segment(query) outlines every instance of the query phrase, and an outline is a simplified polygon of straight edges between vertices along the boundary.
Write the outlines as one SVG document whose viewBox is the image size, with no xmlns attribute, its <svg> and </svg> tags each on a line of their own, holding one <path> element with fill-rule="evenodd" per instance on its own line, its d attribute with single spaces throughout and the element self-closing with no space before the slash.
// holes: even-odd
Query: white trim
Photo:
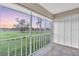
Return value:
<svg viewBox="0 0 79 59">
<path fill-rule="evenodd" d="M 8 4 L 2 3 L 4 4 L 0 4 L 2 6 L 4 6 L 12 9 L 15 10 L 28 14 L 31 14 L 31 11 L 21 6 L 14 4 L 10 3 Z"/>
</svg>

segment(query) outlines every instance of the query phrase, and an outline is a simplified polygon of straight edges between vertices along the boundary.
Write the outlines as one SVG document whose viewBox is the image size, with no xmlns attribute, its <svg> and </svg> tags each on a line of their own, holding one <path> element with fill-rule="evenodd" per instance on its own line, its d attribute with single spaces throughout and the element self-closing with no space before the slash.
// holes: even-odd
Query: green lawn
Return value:
<svg viewBox="0 0 79 59">
<path fill-rule="evenodd" d="M 24 36 L 28 36 L 29 34 L 29 32 L 25 33 L 27 32 L 22 33 L 20 32 L 0 32 L 0 39 L 12 38 L 15 37 Z M 38 34 L 39 33 L 33 32 L 32 35 Z"/>
<path fill-rule="evenodd" d="M 23 56 L 26 55 L 26 52 L 27 52 L 27 55 L 29 55 L 30 52 L 30 39 L 29 39 L 29 33 L 21 33 L 21 32 L 0 32 L 0 54 L 1 56 L 7 56 L 8 55 L 8 47 L 9 47 L 9 53 L 12 56 L 15 55 L 15 51 L 16 51 L 16 55 L 19 56 L 21 55 L 21 51 L 22 51 L 22 54 Z M 32 54 L 34 52 L 45 46 L 45 38 L 46 38 L 46 45 L 50 42 L 50 35 L 48 35 L 48 34 L 50 34 L 49 32 L 48 34 L 46 32 L 43 32 L 44 33 L 32 32 L 32 35 L 38 35 L 35 37 L 35 36 L 32 36 Z M 41 47 L 39 47 L 39 43 L 42 43 L 40 44 Z M 39 34 L 41 34 L 41 38 L 39 38 L 40 37 Z M 47 35 L 43 36 L 43 34 L 47 34 Z M 39 42 L 39 39 L 41 39 L 40 42 Z M 21 36 L 24 36 L 24 37 L 21 37 Z M 9 39 L 8 41 L 7 39 Z M 21 41 L 21 39 L 23 40 Z M 23 45 L 21 46 L 21 44 Z M 16 38 L 17 37 L 17 38 Z M 21 38 L 20 37 L 21 37 Z M 11 38 L 11 39 L 10 39 Z M 22 48 L 22 49 L 21 49 Z"/>
</svg>

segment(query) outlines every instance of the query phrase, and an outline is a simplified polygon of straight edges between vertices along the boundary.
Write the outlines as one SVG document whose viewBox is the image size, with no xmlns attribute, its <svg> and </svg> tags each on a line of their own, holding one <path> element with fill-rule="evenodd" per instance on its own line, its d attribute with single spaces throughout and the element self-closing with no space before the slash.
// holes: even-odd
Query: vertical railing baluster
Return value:
<svg viewBox="0 0 79 59">
<path fill-rule="evenodd" d="M 41 47 L 40 43 L 41 43 L 40 37 L 40 33 L 39 36 L 39 49 Z"/>
<path fill-rule="evenodd" d="M 26 57 L 27 55 L 27 48 L 28 50 L 27 44 L 28 46 L 27 41 L 27 36 L 26 39 L 25 38 L 26 41 L 25 42 L 26 46 L 25 44 L 26 48 Z"/>
<path fill-rule="evenodd" d="M 47 34 L 45 34 L 45 47 L 47 44 L 47 38 L 48 38 Z"/>
<path fill-rule="evenodd" d="M 40 33 L 38 37 L 39 43 L 39 50 L 40 48 Z"/>
<path fill-rule="evenodd" d="M 47 45 L 49 43 L 50 39 L 50 35 L 48 34 L 47 33 L 48 38 L 47 39 Z"/>
<path fill-rule="evenodd" d="M 15 57 L 16 55 L 16 37 L 15 39 Z"/>
<path fill-rule="evenodd" d="M 37 44 L 38 36 L 36 36 L 36 51 L 37 49 Z"/>
<path fill-rule="evenodd" d="M 47 40 L 48 37 L 46 33 L 46 38 L 45 36 L 46 40 L 46 43 L 45 44 L 47 45 L 48 38 Z"/>
<path fill-rule="evenodd" d="M 35 52 L 36 50 L 36 35 L 35 37 Z"/>
<path fill-rule="evenodd" d="M 41 33 L 39 39 L 40 37 L 40 49 L 41 47 Z"/>
<path fill-rule="evenodd" d="M 34 41 L 33 39 L 34 43 L 33 48 L 33 53 L 35 50 L 35 36 L 33 37 Z"/>
<path fill-rule="evenodd" d="M 8 56 L 10 56 L 10 40 L 8 40 Z"/>
<path fill-rule="evenodd" d="M 43 35 L 43 48 L 44 46 L 44 33 Z"/>
<path fill-rule="evenodd" d="M 45 39 L 45 46 L 46 44 L 46 35 L 44 33 Z"/>
<path fill-rule="evenodd" d="M 41 47 L 41 35 L 40 33 L 39 39 L 40 43 L 39 41 L 40 45 L 40 49 Z"/>
<path fill-rule="evenodd" d="M 46 43 L 46 35 L 44 33 L 44 42 L 45 40 L 44 45 L 45 47 Z"/>
<path fill-rule="evenodd" d="M 41 36 L 41 49 L 42 47 L 42 34 Z"/>
<path fill-rule="evenodd" d="M 43 47 L 44 45 L 44 34 L 43 36 Z"/>
<path fill-rule="evenodd" d="M 20 38 L 21 42 L 21 57 L 22 55 L 22 38 Z"/>
<path fill-rule="evenodd" d="M 42 36 L 42 48 L 43 46 L 43 34 Z"/>
<path fill-rule="evenodd" d="M 43 38 L 42 40 L 42 34 L 41 37 L 41 49 L 42 47 L 42 42 Z"/>
<path fill-rule="evenodd" d="M 47 37 L 48 38 L 46 33 L 45 38 L 46 42 L 45 45 L 47 45 L 47 39 L 48 41 Z"/>
<path fill-rule="evenodd" d="M 52 35 L 48 35 L 49 37 L 48 36 L 49 39 L 47 43 L 48 44 L 49 44 L 51 36 Z"/>
<path fill-rule="evenodd" d="M 50 42 L 52 42 L 52 33 L 48 35 L 50 35 Z"/>
</svg>

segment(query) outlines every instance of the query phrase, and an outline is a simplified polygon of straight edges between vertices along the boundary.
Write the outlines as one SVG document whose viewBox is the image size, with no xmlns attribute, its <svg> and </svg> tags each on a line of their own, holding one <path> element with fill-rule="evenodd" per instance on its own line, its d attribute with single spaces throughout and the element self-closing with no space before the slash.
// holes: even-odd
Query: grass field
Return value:
<svg viewBox="0 0 79 59">
<path fill-rule="evenodd" d="M 30 53 L 30 42 L 29 33 L 13 32 L 0 32 L 0 55 L 3 56 L 7 56 L 8 54 L 12 56 L 16 54 L 18 56 L 20 56 L 22 54 L 24 57 L 26 54 L 29 55 Z M 36 51 L 45 46 L 45 39 L 46 41 L 46 46 L 50 41 L 50 35 L 48 35 L 48 34 L 44 36 L 43 34 L 46 34 L 46 32 L 40 33 L 36 32 L 32 32 L 32 48 L 31 46 L 32 50 L 32 53 Z M 41 35 L 40 36 L 40 34 L 41 34 Z M 37 36 L 34 36 L 35 35 Z M 22 38 L 22 36 L 23 36 L 23 37 Z M 17 37 L 17 38 L 16 39 L 16 37 Z M 39 42 L 39 40 L 40 40 L 40 41 Z M 40 44 L 40 45 L 39 46 L 39 44 Z M 27 52 L 28 53 L 26 53 L 26 52 Z"/>
</svg>

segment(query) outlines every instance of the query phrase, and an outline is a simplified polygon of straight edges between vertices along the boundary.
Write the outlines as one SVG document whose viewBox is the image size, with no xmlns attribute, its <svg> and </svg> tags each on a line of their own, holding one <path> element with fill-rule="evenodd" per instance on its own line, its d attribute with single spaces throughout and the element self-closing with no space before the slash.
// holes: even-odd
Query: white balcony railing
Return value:
<svg viewBox="0 0 79 59">
<path fill-rule="evenodd" d="M 32 35 L 31 44 L 30 43 L 30 36 L 23 36 L 17 37 L 6 39 L 1 39 L 0 42 L 0 47 L 1 45 L 0 50 L 0 56 L 8 56 L 6 55 L 11 56 L 26 56 L 31 55 L 40 49 L 44 47 L 50 43 L 51 39 L 51 33 L 44 33 L 46 34 L 42 34 Z M 4 43 L 3 44 L 3 42 L 4 42 Z M 31 46 L 31 47 L 30 48 L 30 46 Z M 4 50 L 5 49 L 7 50 Z M 31 53 L 31 54 L 30 55 L 30 53 Z"/>
</svg>

